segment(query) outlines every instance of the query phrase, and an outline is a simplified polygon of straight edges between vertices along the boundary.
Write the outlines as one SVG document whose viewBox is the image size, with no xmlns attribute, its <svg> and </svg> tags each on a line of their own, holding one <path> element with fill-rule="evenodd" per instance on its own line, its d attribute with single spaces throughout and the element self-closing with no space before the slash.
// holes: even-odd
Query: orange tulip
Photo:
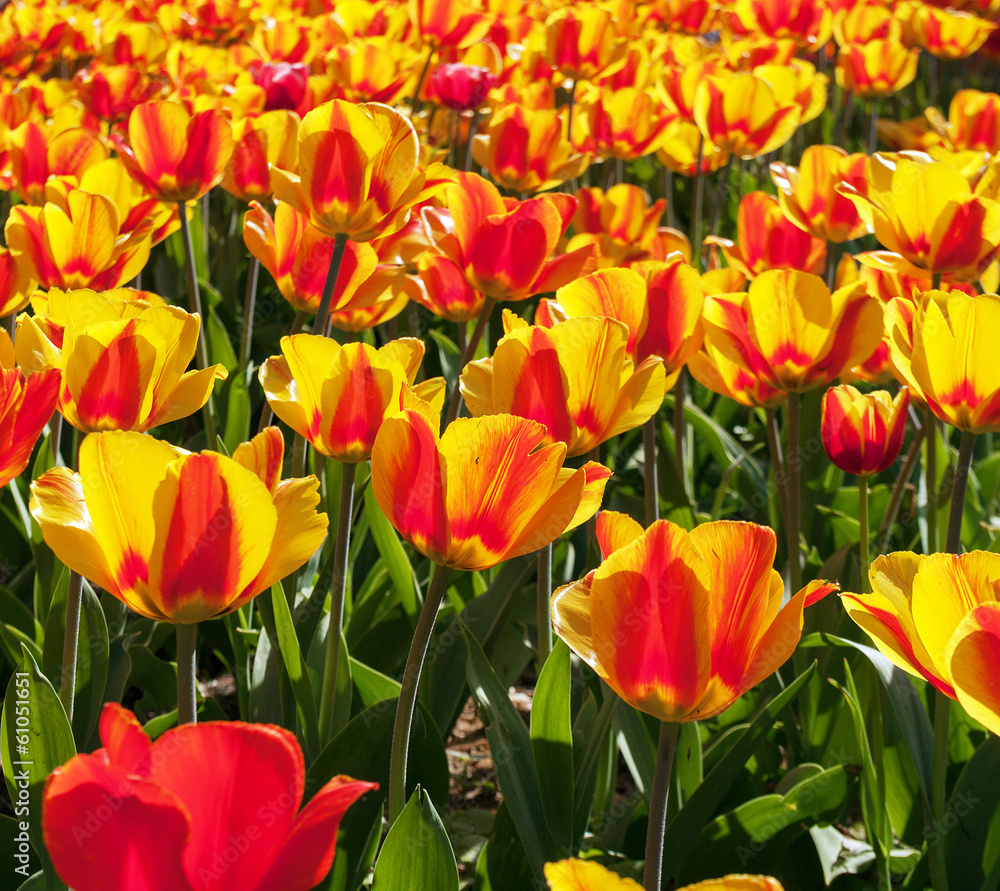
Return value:
<svg viewBox="0 0 1000 891">
<path fill-rule="evenodd" d="M 826 255 L 826 243 L 792 222 L 783 212 L 778 200 L 766 193 L 757 191 L 748 193 L 741 200 L 737 217 L 737 242 L 716 236 L 706 236 L 705 243 L 719 246 L 730 267 L 738 270 L 750 279 L 766 271 L 776 269 L 793 269 L 817 274 L 823 271 Z"/>
<path fill-rule="evenodd" d="M 625 183 L 619 183 L 604 191 L 597 187 L 579 189 L 576 194 L 578 205 L 571 224 L 576 234 L 568 241 L 567 250 L 573 250 L 587 244 L 595 244 L 599 252 L 601 266 L 626 266 L 635 261 L 648 258 L 650 249 L 658 236 L 659 225 L 666 203 L 662 198 L 652 203 L 647 192 L 639 187 Z"/>
<path fill-rule="evenodd" d="M 706 341 L 718 352 L 771 387 L 789 392 L 802 392 L 828 385 L 848 369 L 866 360 L 877 349 L 882 333 L 882 309 L 859 281 L 830 293 L 822 279 L 817 276 L 793 270 L 776 270 L 762 273 L 751 282 L 748 293 L 725 294 L 709 297 L 705 303 L 703 318 Z"/>
<path fill-rule="evenodd" d="M 841 243 L 855 239 L 870 231 L 851 200 L 836 191 L 836 184 L 846 183 L 863 193 L 866 187 L 867 155 L 859 153 L 850 155 L 838 146 L 808 146 L 803 152 L 799 169 L 781 162 L 771 163 L 771 176 L 777 187 L 780 206 L 785 215 L 798 227 L 816 238 L 829 242 Z"/>
<path fill-rule="evenodd" d="M 16 255 L 4 248 L 0 248 L 0 318 L 21 311 L 28 303 L 29 299 L 37 284 L 33 278 L 23 255 Z"/>
<path fill-rule="evenodd" d="M 570 859 L 552 863 L 545 863 L 544 872 L 550 891 L 641 891 L 641 885 L 631 879 L 621 877 L 595 861 Z M 718 879 L 704 881 L 682 887 L 679 891 L 784 891 L 781 883 L 771 877 L 742 875 L 732 875 Z"/>
<path fill-rule="evenodd" d="M 112 123 L 124 121 L 138 104 L 156 98 L 162 94 L 163 84 L 151 78 L 147 73 L 128 64 L 99 66 L 93 63 L 89 68 L 79 71 L 74 79 L 80 99 L 93 114 L 105 121 Z"/>
<path fill-rule="evenodd" d="M 418 282 L 420 286 L 414 299 L 435 314 L 450 321 L 465 322 L 478 317 L 486 297 L 470 285 L 460 267 L 450 258 L 428 252 L 418 259 Z"/>
<path fill-rule="evenodd" d="M 331 313 L 330 320 L 332 326 L 344 331 L 358 332 L 372 328 L 399 315 L 410 301 L 419 299 L 421 287 L 415 277 L 408 274 L 405 267 L 392 264 L 379 264 L 368 278 L 360 284 L 350 305 Z"/>
<path fill-rule="evenodd" d="M 375 104 L 354 105 L 340 100 L 334 100 L 308 112 L 299 128 L 298 173 L 272 168 L 272 187 L 277 198 L 290 204 L 322 232 L 331 237 L 342 234 L 355 241 L 366 241 L 395 232 L 405 224 L 410 209 L 439 190 L 448 181 L 440 164 L 422 172 L 418 167 L 419 147 L 416 132 L 406 116 L 386 106 Z"/>
<path fill-rule="evenodd" d="M 833 34 L 838 45 L 855 44 L 863 44 L 874 39 L 901 38 L 901 24 L 893 14 L 892 8 L 881 0 L 863 0 L 856 2 L 852 0 L 846 8 L 835 11 L 833 18 Z"/>
<path fill-rule="evenodd" d="M 97 133 L 80 127 L 72 127 L 61 131 L 29 120 L 7 135 L 7 151 L 13 189 L 26 203 L 39 206 L 46 202 L 46 184 L 51 176 L 71 176 L 79 178 L 88 168 L 108 157 L 108 152 Z"/>
<path fill-rule="evenodd" d="M 15 363 L 15 351 L 9 335 L 0 328 L 0 487 L 4 486 L 26 469 L 35 444 L 54 411 L 59 390 L 60 371 L 50 370 L 25 374 Z"/>
<path fill-rule="evenodd" d="M 45 288 L 91 288 L 102 290 L 114 288 L 133 278 L 145 265 L 151 246 L 149 237 L 152 221 L 146 220 L 130 232 L 123 232 L 118 210 L 112 200 L 106 196 L 74 189 L 63 195 L 51 195 L 59 201 L 49 201 L 43 207 L 17 206 L 11 209 L 5 229 L 8 244 L 12 253 L 20 257 L 29 276 Z"/>
<path fill-rule="evenodd" d="M 267 111 L 256 117 L 240 119 L 233 127 L 234 151 L 220 183 L 224 189 L 243 201 L 266 201 L 271 199 L 270 165 L 284 169 L 295 169 L 297 161 L 299 119 L 292 111 Z"/>
<path fill-rule="evenodd" d="M 362 42 L 335 46 L 327 56 L 327 70 L 342 90 L 341 98 L 353 102 L 378 102 L 390 104 L 397 103 L 409 86 L 412 90 L 414 64 L 412 58 L 412 51 L 396 40 L 388 37 L 368 37 Z"/>
<path fill-rule="evenodd" d="M 916 303 L 900 298 L 893 299 L 887 307 L 885 321 L 890 340 L 891 360 L 898 376 L 940 419 L 961 430 L 973 433 L 1000 432 L 1000 374 L 994 361 L 992 335 L 1000 321 L 1000 296 L 993 294 L 971 296 L 960 291 L 932 291 L 919 295 Z"/>
<path fill-rule="evenodd" d="M 261 204 L 253 201 L 244 218 L 244 240 L 250 253 L 259 260 L 273 277 L 282 296 L 300 312 L 315 313 L 318 309 L 334 248 L 334 239 L 324 235 L 309 223 L 307 218 L 286 203 L 279 203 L 273 218 Z M 365 243 L 347 242 L 331 303 L 334 312 L 356 304 L 357 293 L 362 284 L 374 271 L 379 261 L 373 248 Z"/>
<path fill-rule="evenodd" d="M 877 98 L 889 96 L 901 90 L 912 82 L 916 75 L 919 50 L 907 48 L 898 38 L 890 37 L 882 39 L 873 39 L 863 44 L 848 44 L 841 47 L 838 53 L 836 65 L 836 79 L 841 88 L 863 98 Z"/>
<path fill-rule="evenodd" d="M 314 477 L 280 481 L 284 444 L 279 429 L 272 427 L 236 449 L 232 459 L 211 451 L 192 454 L 143 434 L 119 431 L 90 434 L 81 443 L 78 475 L 63 467 L 52 468 L 32 484 L 31 510 L 47 543 L 59 559 L 145 617 L 180 624 L 191 624 L 230 613 L 301 566 L 324 542 L 327 516 L 317 512 L 319 481 Z"/>
<path fill-rule="evenodd" d="M 915 267 L 934 273 L 950 273 L 961 280 L 974 280 L 992 260 L 1000 244 L 1000 203 L 977 195 L 961 172 L 950 165 L 919 155 L 891 155 L 876 153 L 870 160 L 867 189 L 863 193 L 848 184 L 839 185 L 837 190 L 854 201 L 862 218 L 872 227 L 879 242 L 889 250 L 900 255 L 909 267 L 900 271 L 910 271 Z"/>
<path fill-rule="evenodd" d="M 63 377 L 57 408 L 70 424 L 85 432 L 108 430 L 146 430 L 193 414 L 207 402 L 216 380 L 224 380 L 228 375 L 222 364 L 202 370 L 186 371 L 195 353 L 201 319 L 174 306 L 151 304 L 143 300 L 116 300 L 111 292 L 102 295 L 88 289 L 68 292 L 50 291 L 49 305 L 65 319 L 58 346 L 50 340 L 45 329 L 26 315 L 19 320 L 17 353 L 22 365 L 36 369 L 61 368 Z"/>
<path fill-rule="evenodd" d="M 575 151 L 565 133 L 565 116 L 556 110 L 535 110 L 515 104 L 504 107 L 490 116 L 484 132 L 477 135 L 472 142 L 473 157 L 500 185 L 518 192 L 534 192 L 550 189 L 582 174 L 589 164 L 587 156 Z"/>
<path fill-rule="evenodd" d="M 875 474 L 886 470 L 898 457 L 902 444 L 909 401 L 909 391 L 904 386 L 894 398 L 885 390 L 863 394 L 850 385 L 841 385 L 828 389 L 823 397 L 821 421 L 821 438 L 827 454 L 835 465 L 846 472 L 859 476 Z"/>
<path fill-rule="evenodd" d="M 113 144 L 131 174 L 153 196 L 163 201 L 184 202 L 199 198 L 221 181 L 233 151 L 233 139 L 230 125 L 220 113 L 211 109 L 190 114 L 184 105 L 172 100 L 154 100 L 137 105 L 128 118 L 128 144 L 119 136 L 113 137 Z"/>
<path fill-rule="evenodd" d="M 447 209 L 424 208 L 423 213 L 431 238 L 437 249 L 460 267 L 473 288 L 496 300 L 520 300 L 545 291 L 552 291 L 592 269 L 595 262 L 593 247 L 585 247 L 550 259 L 576 208 L 576 199 L 560 194 L 545 195 L 519 202 L 506 202 L 492 183 L 475 174 L 457 174 L 456 183 L 448 186 L 442 197 Z"/>
<path fill-rule="evenodd" d="M 811 52 L 824 45 L 830 38 L 832 31 L 832 14 L 823 0 L 736 0 L 735 10 L 741 24 L 750 32 L 759 32 L 771 41 L 792 37 L 801 48 Z"/>
<path fill-rule="evenodd" d="M 615 157 L 623 160 L 634 160 L 657 150 L 666 138 L 673 115 L 651 90 L 641 90 L 630 86 L 613 92 L 604 88 L 594 87 L 580 96 L 578 113 L 574 118 L 573 145 L 599 158 Z"/>
<path fill-rule="evenodd" d="M 583 523 L 598 509 L 610 470 L 591 461 L 577 470 L 562 467 L 567 447 L 563 442 L 540 447 L 545 437 L 545 428 L 537 422 L 507 415 L 457 419 L 439 436 L 436 427 L 423 413 L 408 409 L 383 422 L 372 453 L 372 488 L 380 507 L 400 534 L 419 551 L 437 564 L 470 570 L 485 570 L 513 557 L 537 551 L 564 532 Z"/>
<path fill-rule="evenodd" d="M 424 352 L 423 343 L 413 337 L 390 341 L 378 350 L 364 343 L 349 343 L 342 346 L 332 339 L 321 335 L 300 334 L 281 338 L 282 356 L 271 356 L 260 369 L 259 377 L 268 402 L 277 416 L 310 442 L 319 453 L 346 463 L 357 463 L 369 460 L 376 436 L 384 420 L 401 409 L 419 368 Z M 443 398 L 443 380 L 438 378 L 422 383 L 415 391 L 439 402 L 435 407 L 439 415 Z"/>
<path fill-rule="evenodd" d="M 744 159 L 750 159 L 777 149 L 786 143 L 800 123 L 801 111 L 796 103 L 782 100 L 768 81 L 751 73 L 709 75 L 698 85 L 694 105 L 694 119 L 702 135 L 716 147 Z"/>
<path fill-rule="evenodd" d="M 973 14 L 952 9 L 938 9 L 931 5 L 922 3 L 915 11 L 909 23 L 917 42 L 935 57 L 946 59 L 958 59 L 967 57 L 978 50 L 997 27 L 996 23 L 985 20 Z"/>
<path fill-rule="evenodd" d="M 716 25 L 717 5 L 709 0 L 655 0 L 649 6 L 650 21 L 662 22 L 668 29 L 693 34 L 703 34 L 711 30 Z"/>
<path fill-rule="evenodd" d="M 597 535 L 605 561 L 582 580 L 556 590 L 552 603 L 553 624 L 558 635 L 629 704 L 663 721 L 680 722 L 707 719 L 723 712 L 744 693 L 768 677 L 790 657 L 800 638 L 804 608 L 837 588 L 836 584 L 814 581 L 794 595 L 782 609 L 783 584 L 773 565 L 776 548 L 775 533 L 765 526 L 727 521 L 705 523 L 690 532 L 667 521 L 656 521 L 646 530 L 625 514 L 605 511 L 598 515 Z"/>
<path fill-rule="evenodd" d="M 655 414 L 662 402 L 664 390 L 663 362 L 652 356 L 635 366 L 625 353 L 630 329 L 623 323 L 610 318 L 570 318 L 551 327 L 530 326 L 508 311 L 503 312 L 505 332 L 491 357 L 467 364 L 459 379 L 465 403 L 471 416 L 510 414 L 538 421 L 546 428 L 545 443 L 566 442 L 570 457 L 586 454 L 604 441 L 644 423 Z"/>
<path fill-rule="evenodd" d="M 546 58 L 559 72 L 574 80 L 592 80 L 623 58 L 627 44 L 615 33 L 615 17 L 610 9 L 595 5 L 581 7 L 567 7 L 554 12 L 545 22 Z"/>
<path fill-rule="evenodd" d="M 986 93 L 971 89 L 964 89 L 957 92 L 950 103 L 948 121 L 943 120 L 936 109 L 927 109 L 927 116 L 933 123 L 936 130 L 943 133 L 947 140 L 956 151 L 980 151 L 995 154 L 1000 152 L 1000 97 L 995 93 Z"/>
<path fill-rule="evenodd" d="M 468 11 L 469 5 L 458 0 L 408 0 L 407 7 L 411 23 L 423 42 L 430 44 L 433 48 L 470 46 L 485 37 L 491 23 L 489 19 L 481 13 Z"/>
</svg>

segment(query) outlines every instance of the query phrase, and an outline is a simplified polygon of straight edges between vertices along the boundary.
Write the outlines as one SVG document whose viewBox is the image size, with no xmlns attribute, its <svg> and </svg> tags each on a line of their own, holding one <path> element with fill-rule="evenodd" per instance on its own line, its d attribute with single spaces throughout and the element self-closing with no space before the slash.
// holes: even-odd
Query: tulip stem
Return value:
<svg viewBox="0 0 1000 891">
<path fill-rule="evenodd" d="M 71 723 L 73 717 L 77 658 L 82 599 L 82 576 L 73 570 L 70 575 L 66 609 L 60 691 L 60 700 Z"/>
<path fill-rule="evenodd" d="M 334 727 L 334 707 L 336 699 L 342 625 L 346 587 L 348 550 L 350 537 L 354 502 L 354 489 L 357 463 L 343 463 L 338 522 L 334 548 L 333 577 L 331 585 L 331 601 L 319 718 L 320 743 L 322 748 L 332 738 Z"/>
<path fill-rule="evenodd" d="M 913 440 L 905 458 L 900 474 L 896 478 L 887 508 L 880 525 L 879 534 L 882 539 L 881 549 L 883 553 L 887 552 L 892 529 L 897 517 L 905 488 L 911 476 L 920 452 L 920 447 L 925 435 L 925 428 L 921 426 L 916 429 Z"/>
<path fill-rule="evenodd" d="M 249 266 L 243 309 L 243 322 L 241 330 L 240 351 L 240 361 L 241 369 L 245 369 L 249 366 L 252 341 L 253 325 L 260 261 L 255 257 L 251 256 Z"/>
<path fill-rule="evenodd" d="M 925 829 L 925 836 L 928 842 L 928 857 L 932 891 L 947 891 L 948 887 L 946 858 L 943 846 L 944 835 L 942 819 L 944 815 L 949 755 L 950 698 L 939 690 L 934 690 L 934 732 L 930 789 L 930 811 Z"/>
<path fill-rule="evenodd" d="M 925 517 L 927 529 L 927 553 L 934 553 L 938 551 L 939 543 L 937 512 L 937 426 L 936 419 L 929 406 L 925 410 L 925 420 L 924 424 L 925 434 L 925 476 L 926 504 Z"/>
<path fill-rule="evenodd" d="M 574 78 L 569 93 L 568 101 L 567 124 L 567 140 L 572 146 L 572 127 L 577 80 Z"/>
<path fill-rule="evenodd" d="M 683 367 L 674 386 L 674 399 L 672 420 L 673 424 L 674 450 L 675 466 L 684 491 L 687 492 L 687 483 L 685 473 L 685 459 L 684 450 L 686 430 L 684 415 L 684 406 L 686 385 L 685 372 Z"/>
<path fill-rule="evenodd" d="M 877 140 L 878 136 L 877 131 L 879 116 L 878 100 L 872 98 L 870 109 L 870 120 L 868 144 L 868 154 L 874 154 L 877 149 Z"/>
<path fill-rule="evenodd" d="M 312 334 L 325 335 L 327 330 L 333 296 L 336 286 L 348 238 L 346 233 L 338 233 L 335 238 L 328 272 L 314 322 Z"/>
<path fill-rule="evenodd" d="M 537 673 L 540 674 L 552 648 L 552 631 L 550 615 L 550 601 L 552 590 L 552 554 L 553 546 L 551 542 L 537 551 L 537 606 L 538 658 Z"/>
<path fill-rule="evenodd" d="M 177 698 L 178 724 L 197 723 L 196 694 L 196 662 L 197 624 L 175 624 L 177 653 Z"/>
<path fill-rule="evenodd" d="M 858 477 L 859 503 L 859 544 L 861 575 L 862 594 L 870 594 L 870 586 L 868 576 L 868 568 L 870 564 L 869 545 L 869 515 L 868 492 L 868 479 L 865 474 Z"/>
<path fill-rule="evenodd" d="M 16 322 L 17 312 L 12 312 L 6 319 L 6 326 L 10 335 L 12 342 L 16 339 Z"/>
<path fill-rule="evenodd" d="M 188 288 L 189 303 L 191 312 L 199 314 L 200 322 L 197 350 L 197 362 L 199 369 L 203 370 L 209 367 L 206 332 L 208 320 L 202 309 L 200 293 L 195 262 L 193 243 L 190 227 L 188 222 L 185 203 L 181 200 L 178 204 L 178 213 L 185 254 L 185 265 Z M 202 410 L 206 436 L 206 448 L 217 449 L 217 438 L 215 412 L 213 397 L 211 392 Z"/>
<path fill-rule="evenodd" d="M 967 486 L 977 434 L 963 430 L 954 478 L 946 542 L 946 552 L 958 555 L 961 551 L 961 529 L 965 503 Z"/>
<path fill-rule="evenodd" d="M 674 203 L 673 170 L 664 164 L 663 171 L 663 188 L 666 205 L 667 226 L 672 229 L 676 228 L 676 220 Z"/>
<path fill-rule="evenodd" d="M 484 333 L 488 321 L 496 302 L 494 298 L 486 297 L 472 335 L 461 355 L 459 366 L 459 377 L 465 367 L 473 358 Z M 445 426 L 451 423 L 458 415 L 460 400 L 460 384 L 457 379 L 451 394 L 445 422 Z"/>
<path fill-rule="evenodd" d="M 703 272 L 702 265 L 701 235 L 704 195 L 704 176 L 702 172 L 702 167 L 704 155 L 704 137 L 700 135 L 698 149 L 695 176 L 695 193 L 691 234 L 692 265 L 699 272 Z"/>
<path fill-rule="evenodd" d="M 480 115 L 478 109 L 473 109 L 472 114 L 467 141 L 463 168 L 466 173 L 470 172 L 473 158 L 472 151 L 473 142 L 477 133 Z"/>
<path fill-rule="evenodd" d="M 932 290 L 939 290 L 941 289 L 943 274 L 940 272 L 932 272 Z"/>
<path fill-rule="evenodd" d="M 790 590 L 793 595 L 802 588 L 802 567 L 800 542 L 801 532 L 800 476 L 801 472 L 800 439 L 800 405 L 801 395 L 795 391 L 788 394 L 786 419 L 787 423 L 787 515 L 786 530 L 789 565 Z"/>
<path fill-rule="evenodd" d="M 645 523 L 647 527 L 659 519 L 659 503 L 658 494 L 659 490 L 656 445 L 656 419 L 654 414 L 643 426 L 644 470 Z"/>
<path fill-rule="evenodd" d="M 406 771 L 409 741 L 415 710 L 420 675 L 439 608 L 446 591 L 451 568 L 436 564 L 422 608 L 404 669 L 394 725 L 390 759 L 389 792 L 389 825 L 391 826 L 402 811 L 405 804 Z"/>
<path fill-rule="evenodd" d="M 411 103 L 411 118 L 420 111 L 421 105 L 420 92 L 436 50 L 435 46 L 431 45 L 428 55 L 421 71 L 416 85 Z"/>
<path fill-rule="evenodd" d="M 679 727 L 679 723 L 663 721 L 660 726 L 660 732 L 649 809 L 649 819 L 646 844 L 643 888 L 647 891 L 660 891 L 662 882 L 663 848 L 666 825 L 671 775 Z"/>
<path fill-rule="evenodd" d="M 773 475 L 777 492 L 777 498 L 779 513 L 782 522 L 787 523 L 787 477 L 785 471 L 776 412 L 771 407 L 765 410 L 765 427 Z"/>
</svg>

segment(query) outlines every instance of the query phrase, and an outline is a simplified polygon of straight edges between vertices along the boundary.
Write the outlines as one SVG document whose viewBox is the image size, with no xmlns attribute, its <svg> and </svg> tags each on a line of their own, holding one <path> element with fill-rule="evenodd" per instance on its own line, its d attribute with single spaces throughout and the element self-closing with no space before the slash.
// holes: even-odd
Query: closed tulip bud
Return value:
<svg viewBox="0 0 1000 891">
<path fill-rule="evenodd" d="M 458 63 L 446 63 L 437 67 L 431 76 L 431 83 L 441 104 L 453 110 L 465 111 L 477 108 L 485 101 L 490 90 L 495 84 L 496 78 L 489 69 L 477 66 Z"/>
<path fill-rule="evenodd" d="M 301 63 L 291 63 L 284 61 L 271 61 L 273 62 L 251 64 L 250 72 L 254 82 L 265 90 L 265 110 L 296 110 L 305 96 L 308 74 L 308 67 Z"/>
<path fill-rule="evenodd" d="M 901 449 L 910 399 L 908 389 L 903 387 L 894 399 L 886 390 L 862 394 L 851 385 L 841 385 L 827 389 L 822 402 L 821 437 L 824 447 L 831 461 L 840 469 L 858 476 L 875 474 L 886 470 L 896 459 Z"/>
</svg>

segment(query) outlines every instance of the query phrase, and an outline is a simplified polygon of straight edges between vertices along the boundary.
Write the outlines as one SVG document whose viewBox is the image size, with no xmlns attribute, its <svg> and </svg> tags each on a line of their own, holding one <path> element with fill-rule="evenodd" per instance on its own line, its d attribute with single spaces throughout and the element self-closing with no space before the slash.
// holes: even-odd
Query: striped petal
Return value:
<svg viewBox="0 0 1000 891">
<path fill-rule="evenodd" d="M 993 733 L 1000 733 L 1000 691 L 996 682 L 1000 673 L 1000 603 L 990 602 L 976 607 L 964 617 L 950 639 L 945 656 L 958 700 L 972 718 L 982 723 Z"/>
</svg>

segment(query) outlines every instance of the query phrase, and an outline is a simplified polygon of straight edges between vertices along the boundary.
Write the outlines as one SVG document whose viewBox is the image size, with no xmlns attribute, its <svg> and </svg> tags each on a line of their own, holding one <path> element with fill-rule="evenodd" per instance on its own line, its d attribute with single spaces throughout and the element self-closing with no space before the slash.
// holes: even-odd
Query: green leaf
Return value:
<svg viewBox="0 0 1000 891">
<path fill-rule="evenodd" d="M 49 889 L 66 887 L 56 880 L 43 842 L 41 827 L 43 790 L 46 778 L 55 768 L 65 763 L 76 754 L 72 728 L 56 692 L 26 648 L 22 652 L 22 659 L 6 690 L 0 727 L 0 756 L 8 792 L 14 807 L 14 818 L 28 822 L 31 842 L 45 869 L 54 878 L 47 883 Z"/>
<path fill-rule="evenodd" d="M 418 786 L 405 807 L 389 831 L 375 866 L 372 891 L 411 891 L 414 887 L 424 891 L 457 891 L 459 884 L 458 870 L 453 849 L 443 825 L 428 795 Z"/>
<path fill-rule="evenodd" d="M 463 628 L 469 655 L 467 666 L 467 679 L 473 695 L 488 715 L 489 721 L 486 733 L 501 789 L 535 877 L 543 882 L 543 863 L 558 859 L 562 854 L 549 833 L 528 729 L 510 701 L 505 687 L 501 684 L 477 640 L 468 630 Z"/>
<path fill-rule="evenodd" d="M 417 582 L 410 564 L 397 533 L 383 513 L 375 498 L 372 486 L 367 486 L 364 495 L 365 509 L 370 525 L 370 530 L 384 565 L 390 576 L 394 589 L 408 617 L 414 618 L 419 611 L 420 606 L 417 594 Z"/>
<path fill-rule="evenodd" d="M 959 775 L 941 822 L 929 830 L 939 836 L 927 841 L 935 841 L 943 837 L 948 874 L 949 887 L 959 889 L 995 888 L 1000 855 L 1000 784 L 996 781 L 1000 773 L 1000 738 L 992 734 L 977 750 Z M 992 878 L 992 885 L 987 885 L 987 877 Z"/>
<path fill-rule="evenodd" d="M 702 829 L 712 816 L 730 788 L 775 722 L 780 712 L 793 701 L 815 670 L 814 662 L 777 696 L 761 708 L 748 727 L 714 767 L 667 828 L 664 839 L 663 876 L 674 876 L 689 855 Z"/>
<path fill-rule="evenodd" d="M 251 409 L 250 398 L 246 380 L 244 374 L 236 373 L 229 379 L 228 389 L 227 410 L 223 440 L 226 448 L 230 455 L 235 451 L 236 447 L 250 438 L 250 419 Z"/>
<path fill-rule="evenodd" d="M 303 731 L 307 761 L 319 752 L 319 733 L 316 701 L 295 630 L 291 613 L 281 583 L 276 583 L 271 590 L 271 605 L 273 609 L 277 643 L 291 685 Z"/>
<path fill-rule="evenodd" d="M 225 367 L 230 375 L 235 374 L 238 367 L 238 361 L 227 332 L 214 307 L 207 310 L 206 338 L 210 363 L 220 363 Z"/>
<path fill-rule="evenodd" d="M 532 700 L 530 736 L 545 816 L 551 835 L 561 849 L 570 850 L 573 842 L 574 788 L 574 773 L 571 704 L 571 663 L 569 647 L 558 638 L 540 674 Z"/>
<path fill-rule="evenodd" d="M 28 821 L 19 820 L 4 813 L 0 818 L 0 855 L 2 862 L 18 876 L 25 881 L 41 869 L 41 862 L 31 843 Z M 41 883 L 39 889 L 45 886 Z"/>
</svg>

